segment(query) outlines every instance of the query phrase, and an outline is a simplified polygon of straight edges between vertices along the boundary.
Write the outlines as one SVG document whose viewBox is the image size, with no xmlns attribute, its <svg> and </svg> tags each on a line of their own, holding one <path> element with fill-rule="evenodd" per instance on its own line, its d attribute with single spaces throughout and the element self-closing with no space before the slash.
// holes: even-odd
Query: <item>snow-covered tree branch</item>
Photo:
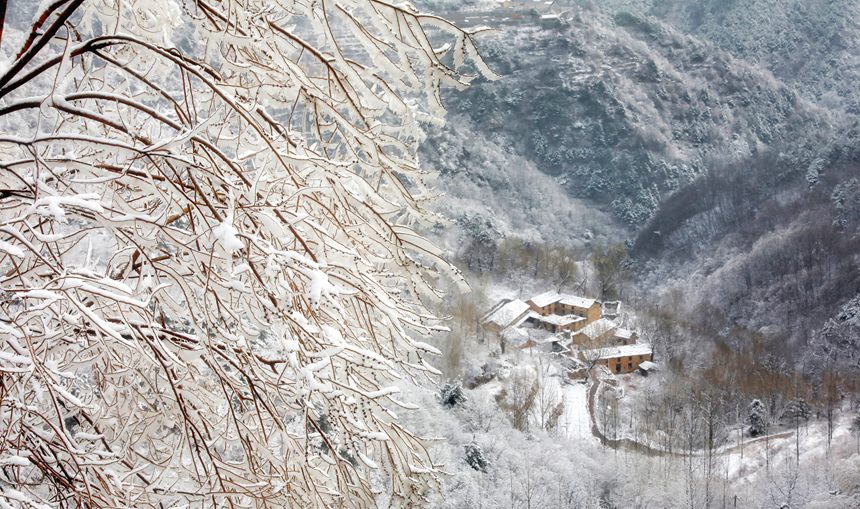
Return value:
<svg viewBox="0 0 860 509">
<path fill-rule="evenodd" d="M 406 4 L 374 0 L 60 0 L 45 3 L 11 48 L 10 28 L 5 26 L 0 74 L 0 490 L 0 506 L 97 507 L 217 506 L 222 507 L 374 507 L 380 500 L 394 507 L 419 505 L 438 480 L 423 441 L 399 425 L 396 379 L 434 373 L 425 356 L 436 352 L 420 338 L 442 327 L 423 304 L 438 295 L 433 283 L 439 271 L 459 277 L 415 228 L 430 217 L 421 207 L 430 194 L 416 158 L 422 123 L 442 118 L 441 86 L 465 87 L 476 75 L 493 76 L 479 58 L 470 34 L 437 17 L 421 14 Z"/>
</svg>

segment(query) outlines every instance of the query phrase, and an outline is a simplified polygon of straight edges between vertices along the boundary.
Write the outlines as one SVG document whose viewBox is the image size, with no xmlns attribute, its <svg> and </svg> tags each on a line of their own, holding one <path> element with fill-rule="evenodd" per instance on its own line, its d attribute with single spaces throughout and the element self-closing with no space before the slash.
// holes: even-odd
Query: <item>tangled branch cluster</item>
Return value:
<svg viewBox="0 0 860 509">
<path fill-rule="evenodd" d="M 433 372 L 424 357 L 435 350 L 419 340 L 441 326 L 424 307 L 438 269 L 451 269 L 413 228 L 427 218 L 420 205 L 429 195 L 415 157 L 421 122 L 440 119 L 442 85 L 465 86 L 475 73 L 493 77 L 478 56 L 469 35 L 441 19 L 380 0 L 56 0 L 35 16 L 0 78 L 0 507 L 170 507 L 178 505 L 232 507 L 375 507 L 381 499 L 394 507 L 420 505 L 438 474 L 422 440 L 397 424 L 396 379 Z"/>
</svg>

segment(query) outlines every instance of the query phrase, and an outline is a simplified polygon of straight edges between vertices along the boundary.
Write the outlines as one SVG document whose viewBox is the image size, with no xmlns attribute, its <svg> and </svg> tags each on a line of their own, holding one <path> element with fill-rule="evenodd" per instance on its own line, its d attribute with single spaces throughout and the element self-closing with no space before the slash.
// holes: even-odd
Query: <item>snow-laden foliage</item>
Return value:
<svg viewBox="0 0 860 509">
<path fill-rule="evenodd" d="M 489 464 L 479 444 L 473 442 L 464 446 L 465 460 L 467 464 L 475 470 L 481 472 L 487 472 Z"/>
<path fill-rule="evenodd" d="M 434 372 L 424 358 L 436 350 L 419 340 L 440 327 L 422 303 L 437 295 L 432 284 L 438 268 L 457 276 L 439 257 L 440 252 L 415 233 L 428 192 L 416 156 L 420 122 L 441 118 L 440 86 L 465 86 L 477 74 L 493 77 L 478 56 L 470 36 L 440 18 L 420 14 L 407 4 L 373 0 L 242 0 L 226 2 L 203 0 L 62 0 L 45 4 L 21 35 L 22 47 L 5 50 L 0 71 L 0 409 L 0 503 L 62 507 L 203 507 L 371 507 L 382 501 L 392 507 L 418 505 L 437 482 L 436 469 L 421 440 L 398 424 L 395 379 Z"/>
<path fill-rule="evenodd" d="M 442 405 L 449 408 L 461 405 L 467 401 L 463 391 L 462 383 L 458 380 L 453 380 L 444 384 L 441 388 L 439 394 L 439 399 Z"/>
<path fill-rule="evenodd" d="M 788 403 L 782 414 L 782 419 L 792 420 L 796 423 L 800 421 L 808 421 L 812 414 L 812 410 L 809 404 L 804 399 L 796 398 Z"/>
<path fill-rule="evenodd" d="M 763 403 L 759 399 L 754 399 L 749 405 L 747 410 L 748 414 L 749 432 L 752 437 L 754 437 L 765 434 L 767 432 L 766 409 Z"/>
<path fill-rule="evenodd" d="M 809 357 L 813 366 L 821 370 L 834 367 L 845 373 L 856 376 L 860 371 L 860 295 L 857 295 L 844 304 L 824 325 L 819 333 L 813 340 L 809 353 Z"/>
<path fill-rule="evenodd" d="M 860 221 L 860 180 L 853 178 L 835 186 L 831 197 L 835 211 L 834 226 L 841 230 L 847 230 L 852 234 L 857 233 L 851 230 L 851 226 L 855 229 Z"/>
</svg>

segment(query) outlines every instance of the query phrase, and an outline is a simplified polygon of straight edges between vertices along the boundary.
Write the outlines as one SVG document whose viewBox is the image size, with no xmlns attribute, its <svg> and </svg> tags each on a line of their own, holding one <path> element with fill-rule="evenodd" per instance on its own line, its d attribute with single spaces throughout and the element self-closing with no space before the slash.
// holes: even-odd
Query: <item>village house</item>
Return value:
<svg viewBox="0 0 860 509">
<path fill-rule="evenodd" d="M 568 332 L 576 331 L 586 326 L 587 322 L 586 318 L 576 315 L 571 314 L 565 315 L 557 315 L 553 314 L 544 316 L 535 314 L 526 318 L 529 322 L 533 323 L 538 327 L 545 329 L 553 333 Z"/>
<path fill-rule="evenodd" d="M 601 318 L 590 323 L 582 329 L 571 334 L 572 342 L 577 345 L 588 347 L 602 346 L 613 341 L 611 339 L 618 327 L 617 323 L 605 318 Z"/>
<path fill-rule="evenodd" d="M 571 337 L 572 343 L 582 347 L 591 348 L 595 348 L 599 346 L 609 346 L 628 345 L 636 343 L 637 337 L 636 333 L 628 329 L 620 327 L 617 323 L 612 320 L 605 318 L 601 318 L 598 320 L 590 323 L 580 330 L 571 333 Z"/>
<path fill-rule="evenodd" d="M 613 334 L 613 338 L 616 345 L 629 345 L 634 344 L 638 341 L 638 336 L 636 332 L 622 327 L 618 327 Z"/>
<path fill-rule="evenodd" d="M 580 351 L 579 355 L 582 361 L 588 364 L 601 365 L 606 366 L 612 373 L 619 374 L 631 373 L 639 368 L 640 364 L 646 361 L 653 362 L 653 352 L 650 344 L 632 344 L 627 345 L 599 348 Z"/>
<path fill-rule="evenodd" d="M 520 324 L 527 318 L 531 311 L 530 305 L 523 301 L 518 299 L 511 300 L 503 300 L 491 309 L 481 318 L 481 322 L 485 329 L 499 334 L 510 327 L 515 327 Z"/>
<path fill-rule="evenodd" d="M 638 370 L 639 374 L 645 377 L 649 376 L 650 373 L 654 373 L 658 370 L 657 365 L 651 361 L 644 361 L 639 364 Z"/>
<path fill-rule="evenodd" d="M 519 349 L 525 351 L 529 350 L 547 353 L 560 352 L 559 344 L 562 338 L 558 335 L 550 333 L 542 329 L 535 329 L 513 328 L 504 332 L 505 340 Z"/>
<path fill-rule="evenodd" d="M 571 295 L 563 294 L 553 291 L 543 293 L 532 298 L 527 301 L 531 309 L 542 316 L 555 315 L 575 315 L 587 319 L 583 326 L 601 318 L 601 306 L 599 302 L 594 299 L 590 299 Z"/>
</svg>

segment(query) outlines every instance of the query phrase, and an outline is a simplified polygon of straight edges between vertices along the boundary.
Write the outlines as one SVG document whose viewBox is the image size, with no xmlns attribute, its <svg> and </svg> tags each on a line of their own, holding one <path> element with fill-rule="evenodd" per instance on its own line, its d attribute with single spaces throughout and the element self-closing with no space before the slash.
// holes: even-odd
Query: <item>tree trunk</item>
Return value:
<svg viewBox="0 0 860 509">
<path fill-rule="evenodd" d="M 7 4 L 7 0 L 3 0 L 0 4 L 0 49 L 2 49 L 3 30 L 5 25 L 5 17 Z"/>
</svg>

